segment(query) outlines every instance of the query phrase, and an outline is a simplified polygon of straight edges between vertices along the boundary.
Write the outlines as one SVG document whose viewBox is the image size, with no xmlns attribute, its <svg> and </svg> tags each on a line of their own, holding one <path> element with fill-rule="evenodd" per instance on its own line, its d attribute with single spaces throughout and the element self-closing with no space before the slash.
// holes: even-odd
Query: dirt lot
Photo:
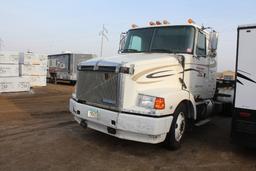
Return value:
<svg viewBox="0 0 256 171">
<path fill-rule="evenodd" d="M 49 85 L 46 87 L 33 89 L 32 93 L 6 94 L 0 94 L 0 170 L 55 170 L 147 170 L 234 170 L 256 170 L 256 151 L 235 146 L 229 143 L 230 122 L 230 118 L 218 116 L 214 118 L 212 122 L 202 127 L 197 127 L 191 133 L 187 135 L 184 143 L 181 149 L 177 151 L 169 151 L 158 145 L 153 145 L 121 140 L 89 129 L 85 130 L 75 123 L 68 111 L 68 100 L 73 90 L 73 86 L 63 85 Z"/>
</svg>

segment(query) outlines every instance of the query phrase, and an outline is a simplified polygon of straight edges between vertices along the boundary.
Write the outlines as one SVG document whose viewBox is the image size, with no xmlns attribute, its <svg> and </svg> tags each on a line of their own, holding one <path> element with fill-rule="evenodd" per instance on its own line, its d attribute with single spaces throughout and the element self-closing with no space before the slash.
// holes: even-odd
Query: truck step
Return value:
<svg viewBox="0 0 256 171">
<path fill-rule="evenodd" d="M 209 119 L 202 120 L 196 123 L 195 122 L 195 126 L 199 126 L 198 127 L 206 124 L 210 122 L 212 120 L 208 118 Z"/>
</svg>

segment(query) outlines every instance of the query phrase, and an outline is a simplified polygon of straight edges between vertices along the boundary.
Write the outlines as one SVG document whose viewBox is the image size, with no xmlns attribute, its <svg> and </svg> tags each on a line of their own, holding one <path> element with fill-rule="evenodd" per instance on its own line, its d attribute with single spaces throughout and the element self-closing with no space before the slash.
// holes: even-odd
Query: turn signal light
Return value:
<svg viewBox="0 0 256 171">
<path fill-rule="evenodd" d="M 165 21 L 164 19 L 163 24 L 167 25 L 171 23 L 170 22 L 166 20 Z"/>
<path fill-rule="evenodd" d="M 162 23 L 160 21 L 156 21 L 156 25 L 161 25 Z"/>
<path fill-rule="evenodd" d="M 154 105 L 154 109 L 161 110 L 165 109 L 165 99 L 164 98 L 156 97 Z"/>
<path fill-rule="evenodd" d="M 131 26 L 132 28 L 136 28 L 139 27 L 135 24 L 132 24 Z"/>
<path fill-rule="evenodd" d="M 247 118 L 251 116 L 251 113 L 245 112 L 241 112 L 239 113 L 240 117 L 245 118 Z"/>
<path fill-rule="evenodd" d="M 188 18 L 188 23 L 191 24 L 195 24 L 195 22 L 190 18 L 189 20 Z"/>
<path fill-rule="evenodd" d="M 151 26 L 157 25 L 152 21 L 148 24 Z"/>
</svg>

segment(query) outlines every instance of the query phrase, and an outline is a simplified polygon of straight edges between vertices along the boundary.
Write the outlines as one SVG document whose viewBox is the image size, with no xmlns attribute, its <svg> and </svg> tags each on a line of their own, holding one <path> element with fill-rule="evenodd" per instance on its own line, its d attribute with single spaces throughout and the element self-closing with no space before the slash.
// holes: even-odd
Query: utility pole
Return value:
<svg viewBox="0 0 256 171">
<path fill-rule="evenodd" d="M 1 51 L 4 45 L 3 46 L 3 41 L 0 37 L 0 51 Z"/>
<path fill-rule="evenodd" d="M 108 35 L 108 30 L 106 29 L 104 25 L 103 25 L 102 29 L 99 34 L 101 37 L 101 47 L 100 52 L 100 56 L 101 58 L 103 54 L 103 50 L 104 38 L 107 40 L 108 40 L 107 33 Z"/>
</svg>

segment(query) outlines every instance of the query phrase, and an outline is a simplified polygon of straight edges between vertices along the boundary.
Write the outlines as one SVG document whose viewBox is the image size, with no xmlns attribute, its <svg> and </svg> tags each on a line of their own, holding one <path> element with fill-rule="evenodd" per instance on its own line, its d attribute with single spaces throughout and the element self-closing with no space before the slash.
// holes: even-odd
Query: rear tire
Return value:
<svg viewBox="0 0 256 171">
<path fill-rule="evenodd" d="M 187 109 L 184 103 L 181 103 L 177 108 L 174 113 L 174 117 L 169 131 L 167 135 L 164 143 L 165 147 L 171 150 L 175 150 L 180 148 L 182 141 L 184 137 L 185 132 L 188 125 L 187 118 Z"/>
</svg>

